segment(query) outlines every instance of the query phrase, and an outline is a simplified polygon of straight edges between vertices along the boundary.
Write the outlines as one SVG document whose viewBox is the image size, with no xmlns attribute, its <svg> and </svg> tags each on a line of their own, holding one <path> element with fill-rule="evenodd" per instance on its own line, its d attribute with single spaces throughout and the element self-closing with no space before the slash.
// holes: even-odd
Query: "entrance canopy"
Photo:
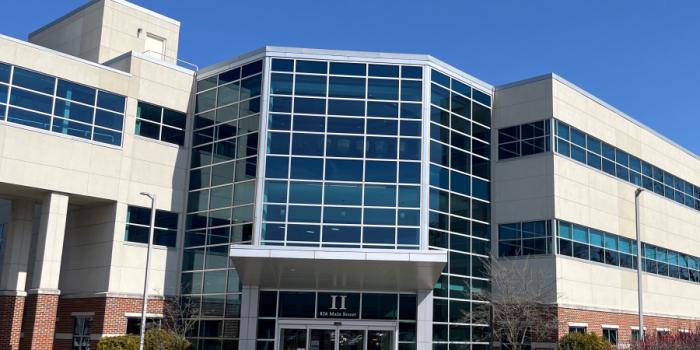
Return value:
<svg viewBox="0 0 700 350">
<path fill-rule="evenodd" d="M 243 285 L 250 285 L 274 289 L 352 290 L 375 291 L 404 291 L 431 290 L 447 262 L 447 253 L 443 251 L 426 251 L 404 250 L 283 247 L 240 245 L 231 245 L 230 257 Z"/>
</svg>

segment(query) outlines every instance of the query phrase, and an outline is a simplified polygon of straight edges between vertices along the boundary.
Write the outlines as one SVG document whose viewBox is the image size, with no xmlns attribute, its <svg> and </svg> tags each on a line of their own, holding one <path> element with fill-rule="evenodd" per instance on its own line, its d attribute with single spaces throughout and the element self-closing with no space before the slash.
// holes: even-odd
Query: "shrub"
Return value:
<svg viewBox="0 0 700 350">
<path fill-rule="evenodd" d="M 183 337 L 171 331 L 160 329 L 152 329 L 147 332 L 145 336 L 144 345 L 145 350 L 188 350 L 192 348 L 190 342 Z"/>
<path fill-rule="evenodd" d="M 98 343 L 97 350 L 138 350 L 139 342 L 138 336 L 130 335 L 122 335 L 124 336 L 105 337 L 101 338 Z"/>
<path fill-rule="evenodd" d="M 559 344 L 559 350 L 610 350 L 612 346 L 607 340 L 592 333 L 570 333 L 560 339 Z"/>
<path fill-rule="evenodd" d="M 636 342 L 631 345 L 630 349 L 633 350 L 700 350 L 700 334 L 684 334 L 680 333 L 680 334 L 669 335 L 661 337 L 647 336 L 644 342 Z"/>
<path fill-rule="evenodd" d="M 151 329 L 146 332 L 144 342 L 144 346 L 145 350 L 191 350 L 191 343 L 181 336 L 170 331 L 159 329 Z M 139 337 L 135 335 L 122 335 L 124 336 L 107 337 L 101 338 L 98 344 L 97 350 L 138 350 L 139 342 Z"/>
</svg>

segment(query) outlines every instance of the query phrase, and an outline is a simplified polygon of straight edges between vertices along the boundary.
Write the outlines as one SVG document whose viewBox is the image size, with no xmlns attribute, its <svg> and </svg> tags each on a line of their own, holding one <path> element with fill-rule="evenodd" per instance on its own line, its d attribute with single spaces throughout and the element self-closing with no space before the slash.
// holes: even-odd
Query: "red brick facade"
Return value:
<svg viewBox="0 0 700 350">
<path fill-rule="evenodd" d="M 638 327 L 638 315 L 629 313 L 620 313 L 597 311 L 593 311 L 565 308 L 558 308 L 559 332 L 559 337 L 563 336 L 569 332 L 569 323 L 582 323 L 587 324 L 587 331 L 600 335 L 603 333 L 603 325 L 618 326 L 618 344 L 630 344 L 632 327 Z M 682 329 L 688 330 L 692 332 L 697 332 L 700 328 L 700 320 L 694 320 L 666 317 L 653 316 L 647 315 L 644 319 L 644 326 L 648 335 L 656 335 L 656 328 L 665 328 L 669 329 L 671 333 L 675 333 Z"/>
<path fill-rule="evenodd" d="M 103 335 L 117 335 L 126 333 L 127 321 L 126 313 L 140 314 L 142 302 L 140 298 L 114 297 L 72 298 L 61 298 L 57 295 L 45 294 L 31 294 L 26 297 L 22 296 L 0 296 L 0 350 L 22 350 L 26 349 L 39 350 L 69 350 L 72 346 L 71 336 L 73 332 L 75 315 L 87 315 L 91 318 L 90 333 L 95 340 L 91 341 L 91 348 L 95 349 L 97 345 L 97 339 Z M 148 314 L 163 314 L 165 302 L 161 299 L 151 299 L 149 303 Z"/>
<path fill-rule="evenodd" d="M 0 349 L 18 350 L 19 348 L 20 337 L 25 300 L 25 296 L 0 296 Z"/>
<path fill-rule="evenodd" d="M 43 349 L 50 350 L 53 346 L 59 295 L 55 294 L 28 294 L 25 300 L 23 321 L 22 324 L 22 336 L 20 340 L 20 350 L 36 350 Z"/>
<path fill-rule="evenodd" d="M 65 336 L 72 334 L 74 325 L 74 316 L 76 313 L 85 315 L 90 313 L 94 313 L 91 317 L 90 334 L 95 338 L 105 335 L 120 335 L 126 333 L 127 321 L 126 313 L 136 313 L 140 314 L 142 302 L 140 298 L 114 297 L 96 297 L 94 298 L 62 298 L 59 303 L 58 319 L 56 326 L 56 333 Z M 164 309 L 164 303 L 163 299 L 149 299 L 148 308 L 148 314 L 162 314 Z M 71 349 L 71 339 L 55 339 L 54 350 L 67 350 Z M 92 350 L 97 347 L 97 340 L 92 340 L 91 345 Z"/>
</svg>

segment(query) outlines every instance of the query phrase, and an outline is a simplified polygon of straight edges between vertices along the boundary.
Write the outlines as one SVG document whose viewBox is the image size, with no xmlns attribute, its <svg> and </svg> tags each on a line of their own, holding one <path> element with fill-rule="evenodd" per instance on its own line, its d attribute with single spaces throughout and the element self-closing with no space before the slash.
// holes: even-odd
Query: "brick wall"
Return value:
<svg viewBox="0 0 700 350">
<path fill-rule="evenodd" d="M 56 325 L 56 333 L 64 335 L 72 334 L 74 325 L 73 316 L 74 313 L 93 313 L 90 330 L 91 336 L 96 337 L 104 335 L 120 335 L 126 333 L 127 322 L 126 313 L 140 313 L 142 302 L 140 298 L 116 297 L 97 297 L 93 298 L 63 298 L 59 300 L 58 317 Z M 164 309 L 164 301 L 161 299 L 149 299 L 148 306 L 148 313 L 162 314 Z M 71 341 L 67 339 L 56 339 L 54 346 L 54 350 L 67 350 L 71 349 Z M 97 340 L 91 341 L 91 348 L 95 349 L 97 346 Z"/>
<path fill-rule="evenodd" d="M 569 323 L 587 323 L 587 331 L 601 335 L 603 330 L 602 325 L 614 325 L 619 327 L 618 332 L 618 344 L 628 344 L 631 340 L 631 333 L 632 327 L 638 326 L 638 314 L 606 312 L 600 311 L 593 311 L 565 308 L 558 308 L 559 330 L 559 337 L 563 336 L 568 333 Z M 695 333 L 700 325 L 700 320 L 691 320 L 678 318 L 664 317 L 645 315 L 644 322 L 647 335 L 656 335 L 656 328 L 666 328 L 670 329 L 671 333 L 675 333 L 682 329 L 687 329 Z"/>
<path fill-rule="evenodd" d="M 20 340 L 20 349 L 35 350 L 49 350 L 53 349 L 53 342 L 54 338 L 59 295 L 53 294 L 29 294 L 26 298 L 22 326 L 22 336 Z"/>
<path fill-rule="evenodd" d="M 19 346 L 25 299 L 25 296 L 0 296 L 0 349 L 17 350 Z"/>
</svg>

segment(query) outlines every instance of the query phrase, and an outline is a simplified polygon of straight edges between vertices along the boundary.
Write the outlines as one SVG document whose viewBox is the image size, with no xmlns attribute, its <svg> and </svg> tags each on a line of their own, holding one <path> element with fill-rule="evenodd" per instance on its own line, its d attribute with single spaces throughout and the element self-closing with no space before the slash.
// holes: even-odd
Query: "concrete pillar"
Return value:
<svg viewBox="0 0 700 350">
<path fill-rule="evenodd" d="M 68 195 L 56 193 L 47 193 L 43 200 L 39 228 L 35 245 L 35 250 L 32 255 L 33 260 L 31 277 L 28 288 L 22 327 L 23 335 L 20 344 L 20 349 L 52 349 L 53 343 L 59 296 L 60 292 L 58 288 L 68 206 Z"/>
<path fill-rule="evenodd" d="M 243 350 L 256 348 L 257 327 L 257 321 L 259 297 L 259 286 L 242 286 L 241 308 L 240 323 L 239 345 L 239 349 Z"/>
<path fill-rule="evenodd" d="M 6 228 L 4 253 L 2 262 L 0 266 L 0 349 L 17 350 L 19 347 L 26 293 L 25 289 L 32 236 L 35 203 L 29 201 L 21 200 L 13 200 L 11 206 L 10 219 Z"/>
<path fill-rule="evenodd" d="M 417 350 L 432 350 L 433 311 L 433 290 L 417 291 L 417 325 L 416 334 Z"/>
</svg>

